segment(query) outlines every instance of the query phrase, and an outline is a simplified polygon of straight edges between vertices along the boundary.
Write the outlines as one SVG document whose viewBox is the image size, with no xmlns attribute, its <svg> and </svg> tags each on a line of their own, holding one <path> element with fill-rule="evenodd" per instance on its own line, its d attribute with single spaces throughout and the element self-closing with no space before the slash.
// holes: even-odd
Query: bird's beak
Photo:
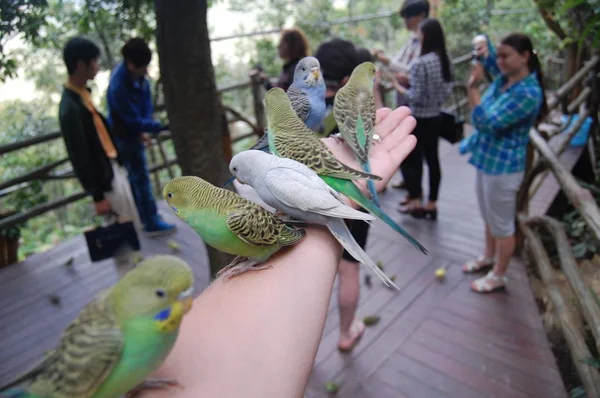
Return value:
<svg viewBox="0 0 600 398">
<path fill-rule="evenodd" d="M 318 67 L 313 67 L 311 70 L 312 75 L 314 76 L 315 80 L 318 80 L 320 76 L 320 71 Z"/>
<path fill-rule="evenodd" d="M 221 187 L 222 188 L 226 187 L 228 185 L 233 182 L 236 178 L 235 176 L 231 176 Z"/>
<path fill-rule="evenodd" d="M 178 300 L 182 305 L 184 312 L 185 313 L 186 313 L 192 308 L 193 300 L 193 286 L 183 292 L 179 293 Z"/>
</svg>

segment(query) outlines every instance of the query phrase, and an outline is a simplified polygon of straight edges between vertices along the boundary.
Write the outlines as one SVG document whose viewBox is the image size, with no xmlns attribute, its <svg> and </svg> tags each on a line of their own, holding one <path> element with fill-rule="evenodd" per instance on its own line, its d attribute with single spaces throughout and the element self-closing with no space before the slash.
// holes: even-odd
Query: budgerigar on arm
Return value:
<svg viewBox="0 0 600 398">
<path fill-rule="evenodd" d="M 192 176 L 184 176 L 172 179 L 163 187 L 163 196 L 175 214 L 192 227 L 205 243 L 223 252 L 237 256 L 232 263 L 221 270 L 218 275 L 225 274 L 225 279 L 252 270 L 262 270 L 272 267 L 263 263 L 283 247 L 295 244 L 305 236 L 305 230 L 288 225 L 267 210 L 231 191 L 217 187 L 198 177 Z"/>
<path fill-rule="evenodd" d="M 305 123 L 307 127 L 313 131 L 318 131 L 326 115 L 326 106 L 325 99 L 326 87 L 321 73 L 319 61 L 315 57 L 309 56 L 300 60 L 295 69 L 294 78 L 293 82 L 286 93 L 291 102 L 292 107 L 300 119 Z"/>
<path fill-rule="evenodd" d="M 373 89 L 376 70 L 375 65 L 370 62 L 364 62 L 354 69 L 348 81 L 336 94 L 334 100 L 333 113 L 341 135 L 345 142 L 350 146 L 363 170 L 370 173 L 369 150 L 374 133 L 376 109 Z M 379 202 L 374 182 L 368 180 L 368 187 L 374 203 L 379 207 Z"/>
<path fill-rule="evenodd" d="M 373 272 L 387 285 L 399 289 L 377 266 L 358 244 L 353 237 L 344 220 L 349 219 L 369 221 L 377 218 L 372 215 L 358 211 L 347 205 L 341 195 L 329 186 L 313 171 L 303 164 L 291 159 L 282 158 L 256 150 L 249 150 L 237 154 L 230 160 L 230 172 L 237 178 L 240 183 L 250 185 L 265 203 L 291 216 L 312 224 L 325 225 L 335 237 L 349 253 Z"/>
<path fill-rule="evenodd" d="M 266 93 L 265 100 L 267 118 L 269 129 L 269 148 L 274 155 L 295 160 L 307 166 L 314 171 L 331 187 L 354 201 L 370 213 L 379 218 L 403 236 L 412 244 L 424 253 L 428 252 L 421 244 L 406 231 L 398 225 L 381 209 L 376 205 L 354 184 L 352 180 L 368 178 L 379 179 L 371 174 L 353 169 L 338 161 L 321 140 L 301 122 L 293 110 L 289 100 L 281 88 L 273 88 Z"/>
<path fill-rule="evenodd" d="M 191 309 L 194 278 L 189 265 L 175 256 L 161 255 L 144 260 L 112 287 L 102 292 L 82 310 L 78 317 L 65 329 L 56 348 L 50 352 L 38 366 L 8 385 L 11 387 L 32 380 L 26 388 L 4 391 L 2 397 L 21 398 L 117 398 L 136 390 L 177 385 L 176 380 L 145 380 L 149 375 L 161 365 L 171 350 L 176 340 L 182 318 Z"/>
<path fill-rule="evenodd" d="M 286 93 L 291 102 L 292 107 L 300 119 L 305 123 L 307 127 L 313 131 L 318 131 L 326 116 L 326 104 L 325 100 L 326 88 L 322 75 L 319 62 L 315 57 L 309 56 L 300 60 L 295 69 L 293 82 Z M 267 130 L 265 133 L 250 149 L 255 150 L 269 151 L 268 147 Z"/>
</svg>

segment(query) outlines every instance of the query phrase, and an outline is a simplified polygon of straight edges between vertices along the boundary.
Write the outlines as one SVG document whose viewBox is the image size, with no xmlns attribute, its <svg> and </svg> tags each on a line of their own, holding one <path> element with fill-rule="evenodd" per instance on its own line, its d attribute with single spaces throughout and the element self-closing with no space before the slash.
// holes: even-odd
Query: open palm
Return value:
<svg viewBox="0 0 600 398">
<path fill-rule="evenodd" d="M 410 115 L 410 109 L 404 106 L 396 109 L 382 108 L 377 110 L 376 115 L 375 133 L 380 137 L 379 142 L 374 141 L 369 153 L 369 159 L 372 173 L 381 177 L 382 181 L 375 181 L 376 188 L 379 193 L 384 188 L 398 169 L 400 164 L 414 148 L 416 144 L 416 138 L 411 133 L 416 125 L 416 119 Z M 359 170 L 361 169 L 351 149 L 345 142 L 330 137 L 323 140 L 329 149 L 342 163 Z M 368 192 L 365 183 L 358 183 L 364 193 Z"/>
</svg>

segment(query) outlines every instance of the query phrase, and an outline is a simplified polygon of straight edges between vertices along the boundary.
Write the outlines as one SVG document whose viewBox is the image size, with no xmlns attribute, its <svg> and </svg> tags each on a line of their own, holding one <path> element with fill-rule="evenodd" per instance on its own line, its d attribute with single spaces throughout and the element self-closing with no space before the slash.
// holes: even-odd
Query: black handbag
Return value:
<svg viewBox="0 0 600 398">
<path fill-rule="evenodd" d="M 140 250 L 140 244 L 137 232 L 132 221 L 119 222 L 117 213 L 112 212 L 116 220 L 112 223 L 103 225 L 98 222 L 98 218 L 95 217 L 96 226 L 84 232 L 90 258 L 92 262 L 97 262 L 108 258 L 117 257 L 127 253 Z"/>
<path fill-rule="evenodd" d="M 449 143 L 454 144 L 458 142 L 464 138 L 464 119 L 452 113 L 442 110 L 440 117 L 440 125 L 439 136 L 444 139 L 448 141 Z"/>
<path fill-rule="evenodd" d="M 447 111 L 441 110 L 439 128 L 439 136 L 452 144 L 458 142 L 464 138 L 464 118 L 457 114 Z M 456 112 L 459 112 L 459 104 L 456 100 L 455 90 L 453 85 L 452 90 L 452 96 Z M 429 99 L 429 91 L 427 87 L 426 98 Z M 425 76 L 427 81 L 427 69 L 425 66 Z"/>
</svg>

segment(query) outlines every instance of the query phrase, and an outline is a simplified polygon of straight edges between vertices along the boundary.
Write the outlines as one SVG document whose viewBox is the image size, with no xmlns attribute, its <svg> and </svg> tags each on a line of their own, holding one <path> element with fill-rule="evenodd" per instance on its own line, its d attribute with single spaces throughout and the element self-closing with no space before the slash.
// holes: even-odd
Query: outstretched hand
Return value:
<svg viewBox="0 0 600 398">
<path fill-rule="evenodd" d="M 375 133 L 380 137 L 380 141 L 374 140 L 370 149 L 369 158 L 372 174 L 382 177 L 382 181 L 375 181 L 376 188 L 379 193 L 388 183 L 398 169 L 400 164 L 416 146 L 416 138 L 411 133 L 416 125 L 416 119 L 410 115 L 410 108 L 403 106 L 393 110 L 386 108 L 381 108 L 376 111 Z M 343 163 L 350 167 L 360 170 L 361 168 L 348 144 L 332 137 L 322 139 L 331 152 Z M 357 184 L 367 195 L 368 191 L 364 182 Z"/>
</svg>

